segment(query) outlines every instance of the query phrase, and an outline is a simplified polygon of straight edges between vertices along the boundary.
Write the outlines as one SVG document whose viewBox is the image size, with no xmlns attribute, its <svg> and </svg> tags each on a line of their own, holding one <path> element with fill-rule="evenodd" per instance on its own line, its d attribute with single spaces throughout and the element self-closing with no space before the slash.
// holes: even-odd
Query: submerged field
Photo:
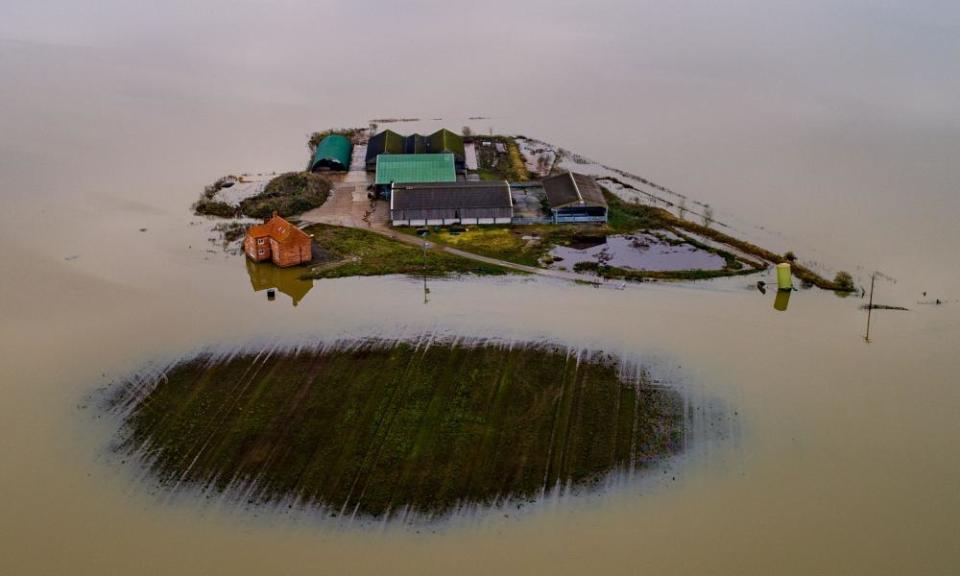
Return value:
<svg viewBox="0 0 960 576">
<path fill-rule="evenodd" d="M 599 353 L 583 353 L 557 346 L 451 342 L 423 345 L 407 342 L 364 341 L 280 351 L 265 349 L 224 356 L 201 355 L 175 365 L 159 375 L 131 378 L 115 391 L 110 405 L 124 417 L 116 451 L 138 456 L 162 484 L 233 493 L 253 503 L 283 502 L 322 509 L 331 513 L 389 517 L 409 511 L 420 516 L 440 516 L 463 505 L 532 500 L 557 485 L 569 489 L 591 486 L 613 471 L 631 471 L 681 451 L 684 439 L 684 402 L 677 390 L 652 384 L 645 371 Z"/>
</svg>

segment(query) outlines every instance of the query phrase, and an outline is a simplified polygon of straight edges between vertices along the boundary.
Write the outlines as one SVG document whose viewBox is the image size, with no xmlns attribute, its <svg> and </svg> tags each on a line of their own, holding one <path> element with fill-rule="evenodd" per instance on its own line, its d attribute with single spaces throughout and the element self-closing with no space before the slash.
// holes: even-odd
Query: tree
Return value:
<svg viewBox="0 0 960 576">
<path fill-rule="evenodd" d="M 468 126 L 463 126 L 462 130 L 462 134 L 464 137 L 468 137 L 472 136 L 472 131 L 470 127 Z"/>
</svg>

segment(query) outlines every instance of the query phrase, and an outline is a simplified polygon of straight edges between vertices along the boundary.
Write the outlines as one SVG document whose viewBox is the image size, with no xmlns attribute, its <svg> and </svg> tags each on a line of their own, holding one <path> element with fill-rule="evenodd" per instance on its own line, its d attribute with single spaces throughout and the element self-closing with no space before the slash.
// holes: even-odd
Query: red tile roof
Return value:
<svg viewBox="0 0 960 576">
<path fill-rule="evenodd" d="M 253 226 L 247 231 L 247 235 L 256 238 L 269 237 L 281 244 L 296 241 L 301 241 L 310 237 L 307 234 L 278 215 L 274 215 L 270 220 L 260 225 Z"/>
</svg>

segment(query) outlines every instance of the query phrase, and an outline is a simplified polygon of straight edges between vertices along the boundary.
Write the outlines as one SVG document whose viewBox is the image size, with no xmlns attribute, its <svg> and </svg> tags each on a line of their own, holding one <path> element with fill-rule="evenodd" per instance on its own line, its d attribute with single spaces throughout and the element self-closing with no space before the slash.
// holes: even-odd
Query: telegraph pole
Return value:
<svg viewBox="0 0 960 576">
<path fill-rule="evenodd" d="M 871 286 L 868 307 L 868 314 L 866 332 L 865 340 L 868 344 L 870 341 L 870 325 L 873 306 L 873 299 L 875 282 L 876 276 L 876 271 L 871 276 Z"/>
</svg>

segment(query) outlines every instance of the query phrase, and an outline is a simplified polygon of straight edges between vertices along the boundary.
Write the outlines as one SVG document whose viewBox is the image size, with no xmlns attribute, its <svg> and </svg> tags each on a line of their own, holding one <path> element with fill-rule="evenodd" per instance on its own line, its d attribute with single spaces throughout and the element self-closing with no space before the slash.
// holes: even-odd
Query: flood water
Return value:
<svg viewBox="0 0 960 576">
<path fill-rule="evenodd" d="M 689 244 L 676 245 L 668 241 L 669 235 L 659 238 L 651 234 L 632 234 L 630 235 L 618 235 L 602 238 L 600 242 L 583 245 L 557 246 L 550 251 L 551 256 L 562 258 L 558 267 L 572 269 L 577 263 L 602 261 L 611 266 L 636 270 L 650 270 L 654 271 L 699 269 L 706 270 L 722 269 L 725 262 L 723 257 L 697 248 Z"/>
<path fill-rule="evenodd" d="M 945 2 L 903 5 L 842 2 L 669 5 L 631 2 L 563 3 L 388 4 L 277 2 L 135 5 L 118 2 L 0 4 L 0 266 L 0 574 L 431 573 L 952 574 L 960 562 L 959 418 L 960 248 L 960 97 L 960 8 Z M 157 492 L 142 472 L 108 456 L 113 428 L 89 401 L 99 388 L 152 362 L 168 362 L 201 348 L 275 339 L 408 336 L 426 333 L 560 343 L 602 350 L 649 364 L 691 394 L 721 402 L 732 416 L 727 431 L 699 442 L 666 474 L 618 485 L 593 496 L 546 501 L 528 510 L 466 513 L 434 526 L 332 524 L 312 517 Z M 718 218 L 749 239 L 830 271 L 848 269 L 861 284 L 878 269 L 877 303 L 910 307 L 910 311 L 875 311 L 867 344 L 862 300 L 807 289 L 792 294 L 787 307 L 749 287 L 762 276 L 689 284 L 646 283 L 616 290 L 531 278 L 430 281 L 406 278 L 356 278 L 316 281 L 308 291 L 289 289 L 270 302 L 260 287 L 286 278 L 263 278 L 210 240 L 212 223 L 188 214 L 202 186 L 227 173 L 300 169 L 310 131 L 395 116 L 426 119 L 392 129 L 424 133 L 438 126 L 521 134 L 550 142 L 657 182 L 714 207 Z M 410 64 L 428 54 L 431 66 Z"/>
</svg>

